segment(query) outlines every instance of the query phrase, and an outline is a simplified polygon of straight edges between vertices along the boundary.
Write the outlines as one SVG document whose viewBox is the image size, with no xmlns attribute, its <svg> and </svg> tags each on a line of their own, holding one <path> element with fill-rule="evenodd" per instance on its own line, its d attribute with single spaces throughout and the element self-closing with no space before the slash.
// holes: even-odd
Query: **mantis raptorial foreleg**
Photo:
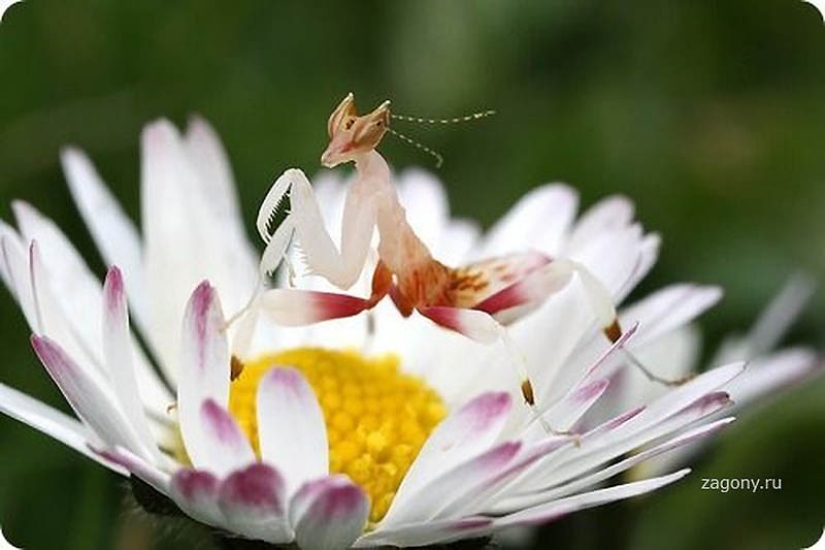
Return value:
<svg viewBox="0 0 825 550">
<path fill-rule="evenodd" d="M 309 182 L 302 171 L 293 169 L 287 171 L 277 180 L 262 206 L 258 227 L 268 241 L 261 264 L 262 271 L 270 273 L 278 267 L 293 234 L 302 251 L 304 261 L 312 274 L 321 276 L 337 287 L 346 290 L 357 281 L 364 267 L 375 227 L 377 195 L 357 183 L 350 187 L 346 200 L 341 229 L 341 248 L 339 252 L 326 228 L 319 205 Z M 275 232 L 270 236 L 268 226 L 285 196 L 290 198 L 290 211 Z"/>
</svg>

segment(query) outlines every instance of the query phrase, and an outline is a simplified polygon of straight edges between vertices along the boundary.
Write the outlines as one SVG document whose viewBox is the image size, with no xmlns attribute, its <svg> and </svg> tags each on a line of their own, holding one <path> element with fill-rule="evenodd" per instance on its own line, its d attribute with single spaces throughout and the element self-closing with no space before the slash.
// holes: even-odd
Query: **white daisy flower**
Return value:
<svg viewBox="0 0 825 550">
<path fill-rule="evenodd" d="M 148 125 L 142 136 L 141 232 L 126 216 L 82 152 L 67 148 L 61 157 L 73 197 L 109 268 L 102 286 L 60 229 L 29 205 L 14 203 L 18 230 L 2 223 L 0 273 L 31 327 L 33 349 L 76 413 L 75 419 L 7 386 L 0 385 L 0 410 L 57 439 L 117 473 L 144 481 L 194 519 L 236 536 L 310 549 L 425 545 L 489 536 L 503 528 L 549 521 L 578 510 L 650 492 L 684 477 L 686 469 L 630 483 L 610 481 L 640 462 L 711 435 L 733 419 L 706 420 L 731 404 L 725 388 L 744 368 L 742 361 L 711 370 L 641 406 L 594 420 L 592 409 L 624 363 L 618 351 L 628 342 L 640 349 L 687 324 L 719 298 L 718 289 L 691 285 L 689 293 L 666 289 L 622 316 L 630 329 L 612 346 L 603 338 L 581 282 L 576 278 L 508 330 L 514 346 L 525 357 L 542 422 L 523 404 L 508 352 L 501 346 L 486 346 L 435 326 L 419 316 L 403 319 L 386 299 L 369 314 L 297 328 L 273 327 L 262 318 L 253 332 L 243 319 L 227 328 L 226 317 L 246 304 L 258 281 L 257 257 L 245 234 L 229 166 L 218 138 L 205 122 L 196 118 L 183 136 L 166 120 Z M 443 186 L 425 172 L 409 171 L 395 178 L 411 226 L 438 259 L 455 264 L 532 248 L 550 256 L 574 259 L 601 281 L 619 303 L 655 263 L 659 240 L 634 221 L 632 204 L 622 197 L 607 198 L 576 219 L 577 194 L 565 185 L 545 185 L 531 192 L 485 235 L 470 221 L 451 219 Z M 345 183 L 328 173 L 314 185 L 324 222 L 332 228 L 343 215 Z M 299 286 L 319 290 L 331 289 L 324 281 L 298 276 Z M 579 437 L 552 434 L 547 426 L 559 431 L 582 427 Z M 142 348 L 130 326 L 130 319 L 147 347 Z M 368 290 L 364 274 L 354 288 Z"/>
</svg>

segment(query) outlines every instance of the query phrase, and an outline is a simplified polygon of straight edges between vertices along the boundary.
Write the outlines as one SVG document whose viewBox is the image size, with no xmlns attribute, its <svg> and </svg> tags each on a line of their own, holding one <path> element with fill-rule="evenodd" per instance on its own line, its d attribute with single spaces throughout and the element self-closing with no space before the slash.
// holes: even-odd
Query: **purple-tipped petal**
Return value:
<svg viewBox="0 0 825 550">
<path fill-rule="evenodd" d="M 259 383 L 257 403 L 258 428 L 262 456 L 265 461 L 276 466 L 284 476 L 290 493 L 307 481 L 327 475 L 329 462 L 326 432 L 323 415 L 314 393 L 301 374 L 296 369 L 277 367 L 271 369 Z"/>
<path fill-rule="evenodd" d="M 225 479 L 220 487 L 218 504 L 230 528 L 243 536 L 253 539 L 258 539 L 275 544 L 289 543 L 293 538 L 293 531 L 289 524 L 286 512 L 286 487 L 283 477 L 273 468 L 265 464 L 254 464 L 246 468 L 235 472 Z"/>
<path fill-rule="evenodd" d="M 351 547 L 352 543 L 361 535 L 366 524 L 369 511 L 369 501 L 362 489 L 342 476 L 325 478 L 305 484 L 294 498 L 291 506 L 290 517 L 295 528 L 297 545 L 303 550 L 343 550 Z"/>
<path fill-rule="evenodd" d="M 189 515 L 202 522 L 215 526 L 220 526 L 223 521 L 223 514 L 218 505 L 218 497 L 220 486 L 220 480 L 210 472 L 195 470 L 181 469 L 172 478 L 170 486 L 170 497 Z"/>
<path fill-rule="evenodd" d="M 117 267 L 113 267 L 108 270 L 103 289 L 103 326 L 102 343 L 104 363 L 111 379 L 114 392 L 126 417 L 142 443 L 148 458 L 158 461 L 163 460 L 153 437 L 140 398 L 132 357 L 132 348 L 127 306 L 122 275 Z"/>
<path fill-rule="evenodd" d="M 121 466 L 131 473 L 155 488 L 158 491 L 163 494 L 168 494 L 169 488 L 170 478 L 169 474 L 161 470 L 157 467 L 127 449 L 117 446 L 111 449 L 98 449 L 92 446 L 91 450 L 103 458 Z"/>
<path fill-rule="evenodd" d="M 490 481 L 505 470 L 517 457 L 522 448 L 522 442 L 505 442 L 443 473 L 425 485 L 414 498 L 408 498 L 400 505 L 393 506 L 382 521 L 382 525 L 390 526 L 436 519 L 441 511 L 468 492 L 474 491 L 478 486 Z"/>
<path fill-rule="evenodd" d="M 209 399 L 224 408 L 228 405 L 230 377 L 230 366 L 227 339 L 224 329 L 224 318 L 216 291 L 208 282 L 203 282 L 196 288 L 189 301 L 183 323 L 180 383 L 178 390 L 178 413 L 182 437 L 192 464 L 197 468 L 210 469 L 214 460 L 212 450 L 202 433 L 201 408 L 204 402 Z"/>
<path fill-rule="evenodd" d="M 211 399 L 206 399 L 201 408 L 201 420 L 205 446 L 209 449 L 209 469 L 221 477 L 231 472 L 256 461 L 254 452 L 249 442 L 235 420 L 226 410 Z"/>
<path fill-rule="evenodd" d="M 486 451 L 497 441 L 507 420 L 512 404 L 510 394 L 489 392 L 475 398 L 447 418 L 435 429 L 426 442 L 404 478 L 391 507 L 402 505 L 405 499 L 412 498 L 428 482 L 457 465 Z"/>
<path fill-rule="evenodd" d="M 108 391 L 102 387 L 76 364 L 63 350 L 60 346 L 47 337 L 32 335 L 31 342 L 37 356 L 79 417 L 83 419 L 107 445 L 119 445 L 134 452 L 141 453 L 142 444 Z"/>
<path fill-rule="evenodd" d="M 572 388 L 565 397 L 541 415 L 545 423 L 535 421 L 527 428 L 525 437 L 529 439 L 546 437 L 546 429 L 542 426 L 551 426 L 558 431 L 570 430 L 578 421 L 598 400 L 604 393 L 609 385 L 609 380 L 602 379 L 586 383 L 580 386 Z"/>
<path fill-rule="evenodd" d="M 646 465 L 649 460 L 704 439 L 718 432 L 733 421 L 733 417 L 728 417 L 689 430 L 681 435 L 640 452 L 604 468 L 597 469 L 588 474 L 548 490 L 539 491 L 515 497 L 506 498 L 496 503 L 492 508 L 496 514 L 505 514 L 532 507 L 568 496 L 594 486 L 640 464 Z"/>
</svg>

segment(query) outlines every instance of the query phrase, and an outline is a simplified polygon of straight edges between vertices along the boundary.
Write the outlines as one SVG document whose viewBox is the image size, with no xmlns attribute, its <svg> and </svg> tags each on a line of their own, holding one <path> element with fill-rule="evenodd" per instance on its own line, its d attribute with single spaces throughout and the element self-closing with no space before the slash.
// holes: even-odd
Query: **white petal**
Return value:
<svg viewBox="0 0 825 550">
<path fill-rule="evenodd" d="M 630 200 L 622 196 L 611 196 L 601 201 L 586 211 L 577 222 L 570 236 L 565 245 L 565 255 L 571 254 L 607 233 L 611 233 L 629 225 L 633 221 L 634 207 Z"/>
<path fill-rule="evenodd" d="M 666 476 L 625 484 L 581 494 L 545 504 L 497 519 L 495 523 L 496 529 L 515 525 L 533 525 L 537 523 L 551 521 L 573 512 L 611 502 L 629 498 L 653 491 L 679 480 L 691 471 L 687 469 Z"/>
<path fill-rule="evenodd" d="M 362 489 L 344 477 L 338 476 L 324 478 L 306 485 L 296 494 L 291 505 L 290 517 L 295 529 L 297 546 L 303 550 L 344 550 L 350 547 L 362 532 L 366 524 L 369 511 L 369 501 Z"/>
<path fill-rule="evenodd" d="M 184 145 L 190 157 L 192 166 L 197 172 L 205 192 L 214 199 L 210 204 L 220 219 L 224 219 L 236 229 L 244 229 L 240 223 L 241 215 L 233 176 L 227 155 L 219 138 L 215 131 L 207 121 L 199 116 L 194 116 L 190 118 L 184 141 Z"/>
<path fill-rule="evenodd" d="M 731 395 L 738 408 L 755 400 L 760 397 L 802 380 L 807 375 L 813 372 L 816 367 L 821 366 L 820 359 L 813 350 L 805 348 L 790 348 L 750 362 L 746 371 L 723 388 Z"/>
<path fill-rule="evenodd" d="M 661 237 L 655 233 L 645 234 L 642 240 L 640 247 L 640 255 L 631 275 L 624 285 L 619 291 L 615 298 L 617 304 L 621 303 L 635 288 L 639 283 L 652 269 L 658 259 L 661 242 Z"/>
<path fill-rule="evenodd" d="M 393 508 L 400 508 L 401 514 L 409 499 L 414 499 L 420 490 L 430 481 L 451 468 L 488 450 L 498 439 L 506 422 L 512 403 L 509 393 L 485 393 L 474 399 L 439 424 L 427 440 L 405 476 L 390 507 L 387 516 L 395 513 Z"/>
<path fill-rule="evenodd" d="M 566 184 L 547 184 L 533 190 L 521 198 L 492 228 L 486 236 L 477 256 L 481 258 L 493 257 L 519 250 L 535 249 L 554 256 L 559 254 L 563 239 L 575 216 L 578 205 L 578 194 Z"/>
<path fill-rule="evenodd" d="M 242 213 L 238 203 L 235 183 L 228 157 L 216 132 L 206 120 L 198 116 L 193 116 L 189 121 L 184 141 L 192 165 L 198 174 L 202 193 L 209 199 L 205 202 L 212 210 L 214 218 L 210 223 L 223 228 L 227 258 L 234 276 L 245 286 L 249 287 L 257 278 L 258 254 L 247 238 Z"/>
<path fill-rule="evenodd" d="M 437 245 L 432 248 L 433 255 L 447 265 L 460 265 L 466 263 L 472 251 L 476 247 L 481 235 L 481 228 L 476 221 L 464 219 L 452 219 L 438 240 Z"/>
<path fill-rule="evenodd" d="M 201 406 L 209 398 L 225 409 L 228 404 L 230 376 L 230 365 L 227 340 L 223 326 L 225 322 L 216 290 L 204 281 L 194 292 L 187 306 L 183 324 L 180 367 L 181 375 L 178 391 L 178 411 L 181 434 L 189 457 L 196 468 L 208 468 L 212 451 L 202 432 L 201 419 Z"/>
<path fill-rule="evenodd" d="M 642 260 L 645 247 L 645 242 L 642 227 L 638 224 L 628 226 L 594 236 L 587 244 L 572 252 L 569 257 L 585 265 L 590 273 L 609 291 L 613 298 L 614 304 L 629 286 Z"/>
<path fill-rule="evenodd" d="M 160 462 L 162 458 L 150 430 L 138 392 L 138 386 L 132 359 L 132 345 L 123 279 L 118 267 L 111 267 L 108 273 L 104 285 L 102 345 L 105 365 L 111 379 L 114 392 L 127 419 L 146 449 L 154 460 Z"/>
<path fill-rule="evenodd" d="M 253 464 L 245 469 L 237 471 L 225 479 L 220 487 L 218 504 L 226 519 L 229 527 L 236 532 L 248 538 L 263 540 L 275 544 L 283 544 L 291 541 L 294 535 L 287 518 L 285 484 L 281 475 L 273 468 L 264 464 Z"/>
<path fill-rule="evenodd" d="M 74 148 L 67 148 L 61 151 L 61 163 L 74 201 L 89 231 L 105 262 L 109 265 L 118 265 L 122 269 L 132 307 L 132 313 L 143 332 L 147 334 L 148 322 L 147 312 L 148 306 L 145 285 L 141 243 L 136 227 L 103 182 L 88 158 L 82 151 Z"/>
<path fill-rule="evenodd" d="M 266 374 L 259 384 L 257 398 L 258 431 L 262 457 L 268 463 L 275 465 L 285 478 L 288 492 L 292 493 L 307 481 L 324 476 L 328 473 L 329 461 L 326 431 L 323 415 L 315 395 L 300 372 L 292 368 L 274 367 Z"/>
<path fill-rule="evenodd" d="M 444 187 L 439 180 L 429 173 L 421 170 L 410 169 L 405 171 L 398 176 L 397 188 L 400 202 L 406 211 L 407 220 L 417 236 L 429 247 L 435 247 L 442 238 L 444 229 L 449 219 L 449 205 Z"/>
<path fill-rule="evenodd" d="M 124 469 L 117 465 L 100 457 L 89 449 L 89 444 L 96 441 L 96 437 L 88 428 L 78 421 L 47 405 L 3 384 L 0 384 L 0 411 L 38 430 L 121 475 L 129 475 Z"/>
<path fill-rule="evenodd" d="M 490 534 L 493 529 L 493 519 L 484 517 L 464 517 L 466 518 L 440 520 L 399 525 L 386 529 L 378 529 L 365 535 L 356 541 L 353 548 L 396 547 L 422 547 L 439 543 L 444 544 L 464 539 L 479 538 Z"/>
<path fill-rule="evenodd" d="M 720 363 L 740 359 L 748 359 L 768 352 L 776 346 L 809 302 L 816 288 L 815 282 L 806 276 L 799 274 L 790 279 L 762 312 L 747 336 L 749 356 L 745 357 L 728 358 L 724 361 L 716 361 Z"/>
<path fill-rule="evenodd" d="M 29 326 L 33 331 L 37 326 L 37 321 L 34 300 L 29 273 L 28 249 L 23 243 L 21 237 L 9 226 L 0 220 L 0 262 L 4 267 L 1 271 L 4 283 L 12 295 L 17 301 L 20 308 L 24 315 Z"/>
<path fill-rule="evenodd" d="M 110 446 L 119 445 L 138 454 L 146 452 L 134 431 L 109 393 L 102 388 L 85 372 L 53 341 L 46 337 L 33 335 L 31 339 L 33 347 L 41 362 L 75 411 L 94 431 L 103 443 Z"/>
<path fill-rule="evenodd" d="M 257 270 L 248 271 L 236 240 L 231 239 L 232 229 L 227 227 L 227 220 L 216 216 L 216 210 L 210 203 L 215 200 L 193 166 L 188 152 L 181 137 L 171 123 L 162 120 L 146 126 L 142 135 L 141 192 L 145 267 L 150 303 L 149 313 L 155 347 L 167 375 L 173 382 L 177 380 L 176 366 L 179 355 L 179 323 L 188 295 L 201 280 L 208 279 L 218 288 L 228 311 L 235 312 L 247 301 L 255 285 Z"/>
<path fill-rule="evenodd" d="M 640 347 L 673 330 L 693 321 L 699 315 L 717 303 L 722 298 L 722 292 L 720 288 L 712 286 L 704 286 L 689 284 L 678 284 L 669 286 L 654 293 L 633 305 L 622 309 L 619 316 L 625 324 L 638 322 L 640 327 L 638 336 L 634 338 L 633 347 Z"/>
</svg>

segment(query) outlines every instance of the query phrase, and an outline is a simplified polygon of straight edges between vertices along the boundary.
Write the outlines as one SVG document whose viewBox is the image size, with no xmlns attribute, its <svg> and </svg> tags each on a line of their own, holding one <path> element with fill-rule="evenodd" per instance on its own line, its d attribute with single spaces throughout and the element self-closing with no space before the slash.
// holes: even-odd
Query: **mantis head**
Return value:
<svg viewBox="0 0 825 550">
<path fill-rule="evenodd" d="M 328 123 L 329 144 L 321 157 L 321 164 L 326 167 L 331 168 L 340 164 L 355 160 L 358 156 L 375 149 L 389 128 L 390 116 L 390 101 L 385 101 L 370 113 L 360 116 L 357 112 L 353 94 L 349 93 L 330 116 Z"/>
</svg>

